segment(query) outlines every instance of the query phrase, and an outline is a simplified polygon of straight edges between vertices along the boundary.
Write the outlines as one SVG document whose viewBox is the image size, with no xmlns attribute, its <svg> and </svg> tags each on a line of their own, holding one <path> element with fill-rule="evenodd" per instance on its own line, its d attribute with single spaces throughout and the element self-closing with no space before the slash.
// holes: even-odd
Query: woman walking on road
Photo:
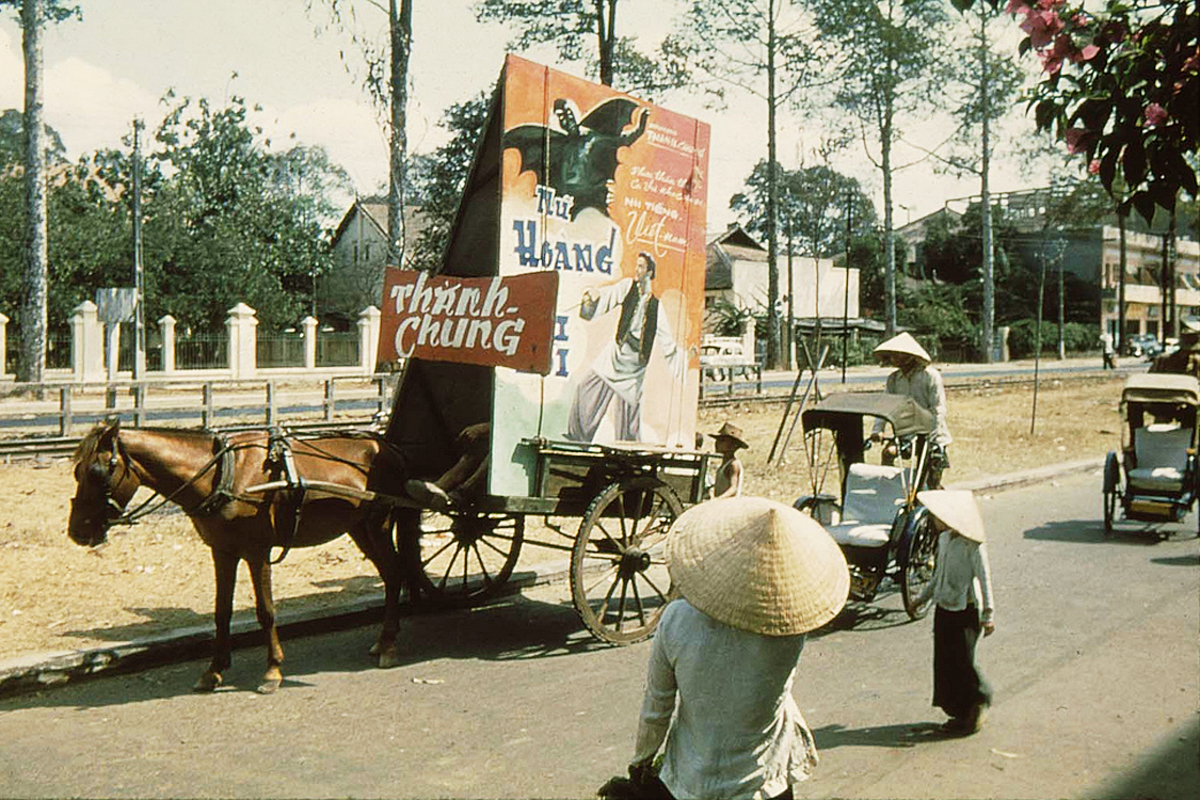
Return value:
<svg viewBox="0 0 1200 800">
<path fill-rule="evenodd" d="M 630 779 L 614 778 L 599 790 L 603 798 L 694 798 L 792 798 L 792 785 L 807 778 L 818 760 L 813 737 L 791 693 L 806 634 L 833 619 L 845 603 L 850 585 L 846 562 L 835 542 L 817 522 L 793 508 L 762 498 L 741 497 L 714 500 L 694 506 L 678 518 L 667 541 L 666 554 L 672 585 L 683 595 L 665 608 L 653 641 L 634 754 L 629 767 Z M 654 764 L 661 749 L 661 778 Z"/>
<path fill-rule="evenodd" d="M 971 491 L 932 490 L 920 492 L 916 498 L 927 508 L 939 534 L 937 557 L 933 577 L 918 598 L 920 605 L 932 598 L 936 604 L 934 623 L 933 705 L 942 708 L 950 718 L 940 729 L 949 735 L 969 735 L 980 731 L 992 699 L 992 690 L 975 664 L 975 651 L 980 631 L 986 637 L 995 631 L 993 592 L 982 517 Z"/>
</svg>

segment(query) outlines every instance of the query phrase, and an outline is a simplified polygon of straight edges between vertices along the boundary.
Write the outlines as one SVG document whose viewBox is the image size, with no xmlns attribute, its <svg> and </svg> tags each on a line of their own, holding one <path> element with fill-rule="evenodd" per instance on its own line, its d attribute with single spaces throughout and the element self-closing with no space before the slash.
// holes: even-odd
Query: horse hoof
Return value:
<svg viewBox="0 0 1200 800">
<path fill-rule="evenodd" d="M 400 665 L 401 664 L 397 650 L 393 647 L 381 650 L 379 654 L 378 666 L 382 669 L 389 669 Z"/>
<path fill-rule="evenodd" d="M 215 691 L 222 683 L 222 678 L 219 673 L 209 672 L 205 672 L 193 687 L 194 691 L 210 693 Z"/>
<path fill-rule="evenodd" d="M 268 680 L 264 680 L 257 688 L 257 693 L 264 695 L 269 695 L 274 693 L 281 685 L 281 679 L 270 679 Z"/>
<path fill-rule="evenodd" d="M 383 649 L 381 644 L 379 642 L 375 642 L 370 648 L 367 655 L 374 656 L 372 657 L 381 655 Z"/>
</svg>

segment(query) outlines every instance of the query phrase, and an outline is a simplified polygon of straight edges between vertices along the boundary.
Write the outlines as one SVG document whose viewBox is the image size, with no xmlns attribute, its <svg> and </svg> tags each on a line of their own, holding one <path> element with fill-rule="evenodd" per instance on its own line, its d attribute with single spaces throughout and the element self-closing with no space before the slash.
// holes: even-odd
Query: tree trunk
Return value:
<svg viewBox="0 0 1200 800">
<path fill-rule="evenodd" d="M 989 180 L 990 162 L 990 97 L 987 28 L 987 15 L 980 12 L 980 72 L 981 128 L 981 186 L 982 284 L 981 343 L 982 361 L 986 364 L 993 363 L 994 337 L 993 330 L 995 309 L 994 290 L 994 250 Z"/>
<path fill-rule="evenodd" d="M 600 82 L 606 86 L 613 86 L 614 74 L 615 20 L 617 0 L 595 0 L 595 9 L 597 24 Z"/>
<path fill-rule="evenodd" d="M 775 38 L 775 0 L 770 0 L 768 19 L 767 68 L 768 94 L 768 193 L 767 216 L 768 256 L 768 321 L 766 363 L 767 369 L 778 369 L 780 361 L 780 331 L 778 307 L 779 290 L 777 217 L 778 213 L 778 173 L 776 155 L 777 143 L 776 139 Z"/>
<path fill-rule="evenodd" d="M 892 131 L 891 118 L 891 105 L 889 101 L 886 113 L 886 121 L 881 132 L 881 168 L 883 180 L 884 202 L 884 241 L 885 323 L 885 337 L 889 338 L 897 334 L 897 301 L 895 255 L 895 244 L 893 236 L 893 196 L 891 158 Z"/>
<path fill-rule="evenodd" d="M 26 148 L 24 177 L 27 214 L 25 240 L 25 297 L 21 322 L 21 360 L 18 381 L 40 383 L 44 380 L 46 363 L 48 255 L 47 226 L 46 138 L 43 119 L 42 52 L 41 30 L 44 18 L 44 0 L 23 0 L 21 11 L 25 71 L 24 130 Z"/>
<path fill-rule="evenodd" d="M 405 251 L 404 206 L 405 158 L 407 150 L 406 129 L 407 73 L 412 37 L 412 0 L 389 0 L 390 64 L 390 125 L 388 215 L 389 242 L 388 251 L 388 264 L 403 268 Z"/>
</svg>

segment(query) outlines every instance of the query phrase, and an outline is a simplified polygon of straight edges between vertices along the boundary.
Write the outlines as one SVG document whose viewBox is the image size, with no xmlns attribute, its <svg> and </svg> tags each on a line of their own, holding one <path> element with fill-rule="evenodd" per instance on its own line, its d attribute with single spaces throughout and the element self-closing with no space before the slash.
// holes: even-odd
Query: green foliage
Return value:
<svg viewBox="0 0 1200 800">
<path fill-rule="evenodd" d="M 943 350 L 952 348 L 961 352 L 973 354 L 979 339 L 978 326 L 968 313 L 968 287 L 953 284 L 941 285 L 923 283 L 912 295 L 902 294 L 902 303 L 898 305 L 898 322 L 923 343 L 936 359 Z"/>
<path fill-rule="evenodd" d="M 718 298 L 706 308 L 706 317 L 705 328 L 720 336 L 741 336 L 745 331 L 746 321 L 754 316 L 750 309 L 740 308 L 735 304 L 723 298 Z"/>
<path fill-rule="evenodd" d="M 1010 355 L 1013 359 L 1025 359 L 1034 357 L 1038 327 L 1035 320 L 1022 320 L 1011 324 L 1008 340 Z M 1064 326 L 1064 343 L 1067 353 L 1079 353 L 1095 351 L 1098 347 L 1096 327 L 1094 323 L 1067 322 Z M 1058 331 L 1057 322 L 1043 321 L 1041 325 L 1041 352 L 1043 356 L 1053 356 L 1057 354 Z"/>
<path fill-rule="evenodd" d="M 475 154 L 478 141 L 486 126 L 491 103 L 488 95 L 481 93 L 473 99 L 453 104 L 444 114 L 438 125 L 451 133 L 451 139 L 428 156 L 417 156 L 412 159 L 408 174 L 410 181 L 410 200 L 420 207 L 425 225 L 413 245 L 412 262 L 421 268 L 440 266 L 449 240 L 461 197 Z"/>
<path fill-rule="evenodd" d="M 235 97 L 225 109 L 185 100 L 172 107 L 156 132 L 157 149 L 147 155 L 142 176 L 143 248 L 147 320 L 152 322 L 169 312 L 183 325 L 208 330 L 220 329 L 231 306 L 243 301 L 256 309 L 264 331 L 294 324 L 310 310 L 312 276 L 333 266 L 327 236 L 320 223 L 336 210 L 330 205 L 333 192 L 349 188 L 348 178 L 320 149 L 295 146 L 277 152 L 246 122 L 246 103 Z M 74 165 L 56 162 L 51 170 L 48 204 L 49 251 L 48 308 L 52 329 L 64 330 L 75 307 L 101 287 L 134 285 L 131 208 L 133 166 L 130 152 L 107 150 L 90 154 Z M 19 325 L 24 290 L 22 242 L 25 213 L 20 169 L 0 169 L 0 308 Z M 15 112 L 0 114 L 0 152 L 4 152 Z"/>
<path fill-rule="evenodd" d="M 779 198 L 778 207 L 778 229 L 785 240 L 791 234 L 798 254 L 828 257 L 845 250 L 847 204 L 850 210 L 853 235 L 860 236 L 872 229 L 876 222 L 876 213 L 872 201 L 862 189 L 858 180 L 841 174 L 826 166 L 813 166 L 793 171 L 777 168 Z M 739 212 L 747 230 L 761 237 L 766 235 L 768 188 L 768 163 L 763 159 L 757 163 L 746 181 L 746 190 L 731 197 L 730 208 Z"/>
</svg>

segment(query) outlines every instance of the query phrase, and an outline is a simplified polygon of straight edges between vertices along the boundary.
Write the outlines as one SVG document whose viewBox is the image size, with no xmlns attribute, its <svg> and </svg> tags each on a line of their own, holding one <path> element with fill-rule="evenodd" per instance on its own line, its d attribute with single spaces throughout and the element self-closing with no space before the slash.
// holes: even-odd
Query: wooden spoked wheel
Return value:
<svg viewBox="0 0 1200 800">
<path fill-rule="evenodd" d="M 464 607 L 477 604 L 497 594 L 509 579 L 517 561 L 524 535 L 524 517 L 520 515 L 453 511 L 446 513 L 428 511 L 422 513 L 420 522 L 421 590 L 436 605 L 447 607 Z"/>
<path fill-rule="evenodd" d="M 574 605 L 584 624 L 595 636 L 612 643 L 626 644 L 643 640 L 652 634 L 663 609 L 672 597 L 664 550 L 669 529 L 684 508 L 676 493 L 659 479 L 647 476 L 611 483 L 591 503 L 582 521 L 573 547 L 570 580 Z"/>
</svg>

